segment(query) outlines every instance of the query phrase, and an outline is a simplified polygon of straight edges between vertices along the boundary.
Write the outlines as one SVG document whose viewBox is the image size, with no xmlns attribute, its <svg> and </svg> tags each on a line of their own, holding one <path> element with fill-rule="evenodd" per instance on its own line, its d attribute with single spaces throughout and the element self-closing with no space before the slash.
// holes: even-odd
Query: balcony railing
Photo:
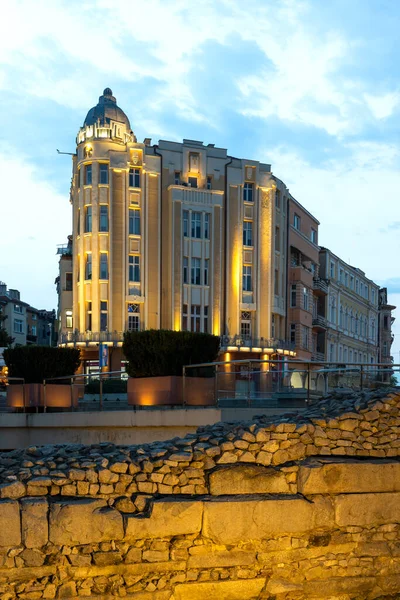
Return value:
<svg viewBox="0 0 400 600">
<path fill-rule="evenodd" d="M 72 256 L 72 248 L 70 244 L 62 244 L 57 246 L 57 255 L 68 255 Z"/>
<path fill-rule="evenodd" d="M 326 317 L 325 317 L 321 315 L 314 315 L 313 318 L 312 323 L 313 327 L 319 327 L 325 329 L 327 329 L 327 322 Z"/>
<path fill-rule="evenodd" d="M 325 356 L 324 352 L 320 352 L 316 351 L 312 353 L 312 357 L 311 360 L 313 361 L 320 362 L 324 362 L 325 358 Z"/>
<path fill-rule="evenodd" d="M 115 331 L 111 332 L 103 331 L 105 332 L 92 332 L 88 331 L 83 333 L 79 332 L 73 332 L 63 333 L 60 335 L 59 344 L 67 344 L 86 343 L 95 342 L 93 343 L 106 342 L 117 343 L 123 341 L 123 332 L 119 332 Z"/>
<path fill-rule="evenodd" d="M 323 294 L 328 294 L 328 280 L 322 279 L 318 277 L 317 277 L 313 279 L 313 288 L 315 291 L 319 291 L 325 293 Z"/>
<path fill-rule="evenodd" d="M 233 336 L 221 336 L 221 348 L 226 349 L 230 347 L 256 349 L 263 349 L 284 350 L 295 351 L 295 344 L 287 341 L 275 338 L 254 338 L 238 335 Z"/>
</svg>

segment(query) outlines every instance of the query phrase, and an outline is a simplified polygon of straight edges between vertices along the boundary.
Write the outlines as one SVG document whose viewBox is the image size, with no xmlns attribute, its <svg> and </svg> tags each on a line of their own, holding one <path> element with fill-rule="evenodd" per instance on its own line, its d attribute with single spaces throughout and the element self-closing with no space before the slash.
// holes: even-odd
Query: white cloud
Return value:
<svg viewBox="0 0 400 600">
<path fill-rule="evenodd" d="M 0 239 L 0 279 L 13 288 L 19 289 L 23 300 L 39 308 L 56 308 L 56 294 L 54 280 L 58 273 L 58 266 L 55 254 L 57 244 L 66 243 L 66 236 L 70 233 L 71 211 L 67 196 L 60 195 L 50 184 L 43 180 L 35 168 L 26 158 L 19 155 L 11 149 L 0 148 L 0 179 L 2 183 L 2 198 L 0 218 L 2 224 Z M 43 306 L 45 298 L 46 306 Z"/>
<path fill-rule="evenodd" d="M 363 95 L 368 107 L 376 119 L 384 119 L 392 115 L 396 107 L 398 107 L 400 99 L 400 94 L 397 92 L 391 92 L 381 95 L 372 95 L 367 93 Z"/>
</svg>

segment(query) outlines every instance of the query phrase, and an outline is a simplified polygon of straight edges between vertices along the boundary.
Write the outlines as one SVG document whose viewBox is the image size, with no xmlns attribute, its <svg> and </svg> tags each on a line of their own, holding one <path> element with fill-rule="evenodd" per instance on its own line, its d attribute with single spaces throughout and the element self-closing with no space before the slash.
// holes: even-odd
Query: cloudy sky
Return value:
<svg viewBox="0 0 400 600">
<path fill-rule="evenodd" d="M 271 162 L 274 173 L 288 185 L 292 194 L 321 221 L 319 243 L 366 272 L 367 276 L 388 287 L 391 302 L 400 306 L 399 234 L 400 228 L 399 194 L 400 186 L 400 52 L 399 48 L 400 4 L 391 0 L 204 0 L 193 2 L 186 0 L 3 0 L 0 45 L 0 99 L 2 122 L 0 133 L 0 162 L 1 188 L 0 279 L 21 291 L 23 299 L 39 308 L 56 307 L 54 280 L 57 274 L 56 244 L 64 243 L 71 230 L 71 212 L 68 197 L 71 173 L 70 157 L 57 155 L 56 150 L 74 152 L 75 136 L 89 108 L 96 104 L 103 89 L 111 86 L 120 106 L 124 109 L 138 138 L 181 140 L 186 137 L 226 147 L 231 155 Z M 400 358 L 400 310 L 394 351 L 397 363 Z"/>
</svg>

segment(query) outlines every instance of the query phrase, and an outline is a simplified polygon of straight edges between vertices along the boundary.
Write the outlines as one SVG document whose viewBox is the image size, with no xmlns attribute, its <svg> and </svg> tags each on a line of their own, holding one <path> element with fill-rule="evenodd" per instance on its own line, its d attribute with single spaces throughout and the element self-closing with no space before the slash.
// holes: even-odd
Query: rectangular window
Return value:
<svg viewBox="0 0 400 600">
<path fill-rule="evenodd" d="M 100 331 L 107 331 L 108 323 L 108 305 L 107 301 L 100 301 Z"/>
<path fill-rule="evenodd" d="M 180 185 L 181 183 L 181 175 L 179 171 L 175 171 L 174 176 L 174 185 Z"/>
<path fill-rule="evenodd" d="M 240 334 L 242 338 L 249 339 L 251 338 L 251 312 L 247 311 L 242 311 L 241 313 Z"/>
<path fill-rule="evenodd" d="M 129 168 L 129 187 L 134 187 L 139 188 L 140 186 L 140 169 L 135 168 L 131 168 L 130 170 Z"/>
<path fill-rule="evenodd" d="M 102 232 L 108 232 L 109 228 L 108 213 L 108 206 L 106 205 L 100 205 L 100 214 L 99 231 Z"/>
<path fill-rule="evenodd" d="M 296 307 L 297 303 L 297 297 L 296 299 L 297 293 L 297 288 L 296 284 L 292 284 L 291 287 L 290 306 L 292 307 Z"/>
<path fill-rule="evenodd" d="M 334 357 L 335 351 L 334 353 L 335 347 L 334 349 L 334 344 L 330 344 L 329 359 L 330 362 L 334 362 Z"/>
<path fill-rule="evenodd" d="M 355 291 L 358 295 L 359 289 L 359 282 L 360 281 L 356 280 L 355 285 Z"/>
<path fill-rule="evenodd" d="M 242 279 L 243 291 L 248 291 L 248 292 L 252 291 L 252 266 L 246 265 L 243 266 L 242 275 Z"/>
<path fill-rule="evenodd" d="M 183 331 L 187 331 L 188 329 L 188 306 L 187 304 L 183 304 L 182 307 L 182 329 Z"/>
<path fill-rule="evenodd" d="M 197 177 L 188 177 L 188 182 L 189 186 L 193 188 L 197 188 L 198 186 L 198 181 Z"/>
<path fill-rule="evenodd" d="M 192 212 L 191 229 L 191 237 L 194 238 L 201 239 L 201 213 L 199 212 Z"/>
<path fill-rule="evenodd" d="M 274 293 L 277 297 L 279 294 L 279 270 L 277 269 L 275 269 L 274 276 Z"/>
<path fill-rule="evenodd" d="M 340 268 L 339 271 L 339 280 L 342 284 L 344 280 L 343 277 L 343 273 L 344 275 L 343 269 Z"/>
<path fill-rule="evenodd" d="M 275 251 L 280 251 L 280 229 L 277 225 L 275 228 Z"/>
<path fill-rule="evenodd" d="M 209 285 L 209 259 L 205 259 L 204 262 L 204 285 L 207 286 Z"/>
<path fill-rule="evenodd" d="M 85 275 L 85 279 L 87 280 L 91 280 L 92 278 L 92 255 L 91 253 L 87 253 L 86 256 Z"/>
<path fill-rule="evenodd" d="M 301 226 L 301 220 L 299 215 L 295 214 L 294 215 L 293 225 L 295 229 L 300 230 Z"/>
<path fill-rule="evenodd" d="M 304 287 L 303 288 L 303 306 L 304 310 L 308 310 L 309 308 L 309 292 L 308 288 Z"/>
<path fill-rule="evenodd" d="M 210 215 L 209 213 L 205 213 L 204 216 L 204 237 L 205 239 L 209 239 L 210 237 Z"/>
<path fill-rule="evenodd" d="M 99 276 L 99 278 L 104 280 L 108 279 L 108 256 L 106 253 L 102 252 L 100 254 Z"/>
<path fill-rule="evenodd" d="M 206 185 L 207 190 L 211 190 L 212 188 L 212 179 L 209 175 L 207 178 Z"/>
<path fill-rule="evenodd" d="M 275 194 L 275 207 L 278 209 L 280 209 L 281 203 L 280 191 L 276 189 Z"/>
<path fill-rule="evenodd" d="M 311 239 L 312 243 L 317 244 L 317 231 L 315 229 L 311 228 Z"/>
<path fill-rule="evenodd" d="M 73 273 L 71 272 L 67 272 L 65 275 L 65 290 L 68 291 L 72 291 L 73 287 Z"/>
<path fill-rule="evenodd" d="M 186 210 L 184 210 L 183 213 L 183 235 L 184 237 L 188 237 L 189 233 L 189 212 Z"/>
<path fill-rule="evenodd" d="M 243 226 L 243 245 L 246 246 L 253 246 L 253 222 L 251 221 L 244 221 Z"/>
<path fill-rule="evenodd" d="M 14 312 L 22 314 L 23 310 L 22 305 L 14 304 Z"/>
<path fill-rule="evenodd" d="M 203 326 L 203 331 L 207 333 L 208 331 L 208 320 L 209 308 L 208 306 L 204 306 L 203 315 L 204 313 Z"/>
<path fill-rule="evenodd" d="M 32 317 L 31 317 L 33 321 L 37 320 L 37 316 L 36 313 L 32 313 Z"/>
<path fill-rule="evenodd" d="M 254 189 L 253 183 L 245 182 L 243 188 L 243 201 L 248 202 L 253 202 L 253 187 Z"/>
<path fill-rule="evenodd" d="M 129 281 L 139 283 L 140 281 L 140 257 L 137 255 L 129 255 Z"/>
<path fill-rule="evenodd" d="M 84 170 L 85 180 L 85 185 L 92 185 L 92 165 L 90 164 L 91 165 L 86 165 Z"/>
<path fill-rule="evenodd" d="M 194 332 L 200 332 L 201 330 L 201 322 L 200 324 L 201 316 L 201 307 L 198 305 L 191 305 L 191 331 Z"/>
<path fill-rule="evenodd" d="M 184 284 L 188 284 L 188 257 L 183 257 L 183 282 Z"/>
<path fill-rule="evenodd" d="M 138 304 L 128 304 L 127 311 L 128 309 L 128 330 L 131 331 L 139 331 L 140 329 L 140 305 Z"/>
<path fill-rule="evenodd" d="M 385 340 L 383 343 L 383 357 L 387 357 L 388 353 L 387 352 L 387 343 Z"/>
<path fill-rule="evenodd" d="M 345 274 L 345 286 L 348 287 L 349 283 L 349 277 L 347 271 Z"/>
<path fill-rule="evenodd" d="M 290 326 L 290 342 L 294 344 L 296 341 L 296 324 L 293 324 L 293 322 Z"/>
<path fill-rule="evenodd" d="M 129 209 L 129 234 L 132 235 L 140 235 L 141 231 L 140 220 L 140 210 L 138 209 Z"/>
<path fill-rule="evenodd" d="M 335 266 L 334 262 L 331 262 L 330 265 L 330 278 L 334 278 L 335 276 Z"/>
<path fill-rule="evenodd" d="M 85 233 L 91 232 L 92 230 L 92 206 L 86 206 L 85 209 Z"/>
<path fill-rule="evenodd" d="M 350 289 L 353 290 L 354 290 L 354 276 L 350 275 Z"/>
<path fill-rule="evenodd" d="M 375 291 L 373 288 L 371 291 L 371 298 L 372 304 L 375 304 Z"/>
<path fill-rule="evenodd" d="M 23 333 L 23 320 L 19 319 L 14 319 L 14 332 L 17 333 Z"/>
<path fill-rule="evenodd" d="M 108 174 L 109 173 L 108 168 L 108 164 L 100 164 L 100 172 L 99 183 L 102 184 L 107 184 L 109 183 L 109 179 Z"/>
<path fill-rule="evenodd" d="M 383 321 L 383 327 L 386 331 L 388 328 L 388 316 L 385 315 Z"/>
<path fill-rule="evenodd" d="M 191 284 L 196 285 L 200 285 L 201 283 L 201 262 L 200 258 L 193 258 L 192 256 L 191 263 Z"/>
<path fill-rule="evenodd" d="M 73 316 L 72 310 L 66 310 L 65 314 L 66 316 L 66 328 L 72 328 L 73 326 Z"/>
<path fill-rule="evenodd" d="M 309 341 L 309 330 L 307 327 L 303 326 L 302 327 L 302 346 L 304 349 L 308 349 Z"/>
</svg>

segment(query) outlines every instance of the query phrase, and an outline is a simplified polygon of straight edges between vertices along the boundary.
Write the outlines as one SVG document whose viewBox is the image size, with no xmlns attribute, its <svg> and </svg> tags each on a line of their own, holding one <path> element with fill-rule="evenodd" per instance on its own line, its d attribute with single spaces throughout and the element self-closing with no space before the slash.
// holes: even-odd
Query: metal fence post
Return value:
<svg viewBox="0 0 400 600">
<path fill-rule="evenodd" d="M 71 400 L 71 404 L 70 409 L 71 407 L 71 413 L 73 410 L 73 393 L 74 379 L 72 376 L 70 382 L 71 394 L 70 392 Z"/>
<path fill-rule="evenodd" d="M 26 410 L 26 394 L 25 383 L 25 379 L 23 379 L 23 407 L 24 407 L 23 411 L 25 414 Z"/>
<path fill-rule="evenodd" d="M 215 365 L 214 370 L 215 368 L 214 375 L 214 406 L 217 406 L 218 400 L 218 365 Z"/>
<path fill-rule="evenodd" d="M 47 407 L 47 386 L 45 378 L 43 381 L 43 410 L 45 414 Z"/>
<path fill-rule="evenodd" d="M 184 407 L 186 404 L 185 393 L 186 375 L 186 368 L 184 365 L 182 375 L 182 406 Z"/>
<path fill-rule="evenodd" d="M 360 370 L 360 390 L 363 390 L 363 366 L 361 363 Z"/>
<path fill-rule="evenodd" d="M 310 363 L 307 363 L 307 403 L 309 403 L 310 399 Z"/>
<path fill-rule="evenodd" d="M 99 386 L 99 410 L 102 411 L 103 409 L 103 382 L 102 373 L 100 373 Z"/>
<path fill-rule="evenodd" d="M 251 363 L 249 360 L 248 365 L 248 377 L 247 396 L 247 402 L 249 408 L 251 404 L 251 397 L 250 399 L 251 393 Z"/>
</svg>

